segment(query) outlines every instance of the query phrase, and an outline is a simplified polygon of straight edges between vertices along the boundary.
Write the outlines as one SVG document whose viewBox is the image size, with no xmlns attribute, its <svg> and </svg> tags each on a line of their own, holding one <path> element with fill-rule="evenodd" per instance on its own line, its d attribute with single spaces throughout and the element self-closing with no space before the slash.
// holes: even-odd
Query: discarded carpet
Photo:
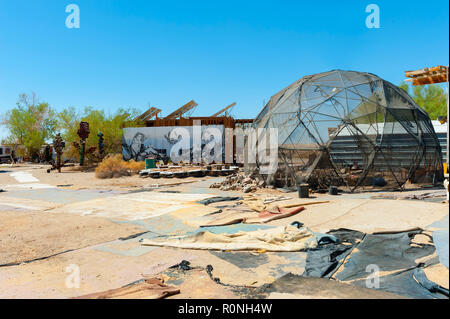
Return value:
<svg viewBox="0 0 450 319">
<path fill-rule="evenodd" d="M 258 214 L 246 212 L 242 213 L 233 212 L 229 213 L 219 214 L 219 216 L 213 220 L 201 226 L 203 227 L 210 226 L 222 226 L 235 224 L 240 223 L 252 224 L 257 223 L 267 223 L 271 221 L 288 217 L 295 215 L 304 210 L 305 208 L 301 206 L 289 209 L 276 206 L 271 209 L 266 209 L 262 211 Z"/>
<path fill-rule="evenodd" d="M 289 208 L 301 206 L 329 203 L 329 201 L 304 201 L 298 202 L 298 199 L 293 199 L 289 197 L 281 197 L 283 196 L 268 198 L 262 198 L 255 195 L 251 194 L 249 195 L 245 195 L 242 203 L 252 210 L 259 212 L 261 212 L 264 210 L 272 210 L 278 206 L 282 208 Z M 281 201 L 283 203 L 278 203 Z"/>
<path fill-rule="evenodd" d="M 265 223 L 269 222 L 273 220 L 280 219 L 295 215 L 296 214 L 304 210 L 305 209 L 302 205 L 298 207 L 290 209 L 277 207 L 273 208 L 275 209 L 268 210 L 264 210 L 258 215 L 258 219 L 254 219 L 246 220 L 247 223 L 256 223 L 260 222 Z"/>
<path fill-rule="evenodd" d="M 173 295 L 180 293 L 180 291 L 178 288 L 164 284 L 163 280 L 156 278 L 145 279 L 145 281 L 140 283 L 127 286 L 102 292 L 90 294 L 74 298 L 75 299 L 161 299 Z"/>
</svg>

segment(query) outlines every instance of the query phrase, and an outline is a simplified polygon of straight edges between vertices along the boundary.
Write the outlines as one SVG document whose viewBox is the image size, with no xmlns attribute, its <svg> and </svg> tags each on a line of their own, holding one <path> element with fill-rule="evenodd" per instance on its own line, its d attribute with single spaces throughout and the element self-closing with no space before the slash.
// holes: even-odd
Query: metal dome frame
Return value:
<svg viewBox="0 0 450 319">
<path fill-rule="evenodd" d="M 279 156 L 282 160 L 280 168 L 286 172 L 291 182 L 317 184 L 317 178 L 322 178 L 321 184 L 332 185 L 344 185 L 353 191 L 360 186 L 376 185 L 382 179 L 388 185 L 401 188 L 409 180 L 436 184 L 443 181 L 441 148 L 428 114 L 414 102 L 412 98 L 403 90 L 371 73 L 337 70 L 327 72 L 305 76 L 279 92 L 272 97 L 255 119 L 254 128 L 278 128 Z"/>
</svg>

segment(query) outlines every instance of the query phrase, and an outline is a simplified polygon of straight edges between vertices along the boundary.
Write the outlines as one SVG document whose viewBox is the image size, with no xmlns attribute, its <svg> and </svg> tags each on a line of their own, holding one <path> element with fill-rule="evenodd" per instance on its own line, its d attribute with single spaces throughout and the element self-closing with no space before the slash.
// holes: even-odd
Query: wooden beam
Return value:
<svg viewBox="0 0 450 319">
<path fill-rule="evenodd" d="M 216 117 L 221 114 L 227 111 L 236 105 L 236 102 L 233 102 L 233 103 L 229 105 L 223 109 L 213 115 L 212 116 L 212 117 Z"/>
<path fill-rule="evenodd" d="M 151 107 L 145 112 L 136 118 L 138 120 L 149 120 L 155 116 L 157 117 L 158 113 L 162 112 L 160 111 L 162 110 L 154 107 Z"/>
<path fill-rule="evenodd" d="M 181 118 L 182 115 L 196 107 L 198 104 L 193 100 L 190 101 L 173 112 L 164 118 L 167 119 L 173 119 L 179 117 Z"/>
</svg>

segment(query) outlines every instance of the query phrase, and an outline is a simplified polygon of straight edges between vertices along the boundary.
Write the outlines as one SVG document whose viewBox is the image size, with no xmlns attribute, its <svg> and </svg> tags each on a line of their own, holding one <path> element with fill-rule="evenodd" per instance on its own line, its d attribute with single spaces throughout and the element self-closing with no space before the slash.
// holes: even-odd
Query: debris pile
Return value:
<svg viewBox="0 0 450 319">
<path fill-rule="evenodd" d="M 247 193 L 254 192 L 260 188 L 265 188 L 266 184 L 264 180 L 258 175 L 253 173 L 249 175 L 246 175 L 242 173 L 236 173 L 227 177 L 224 181 L 212 184 L 209 188 L 218 188 L 223 191 L 230 191 L 232 190 L 237 191 L 241 191 Z"/>
<path fill-rule="evenodd" d="M 309 187 L 312 191 L 320 193 L 328 191 L 331 185 L 335 186 L 339 186 L 346 185 L 342 177 L 338 176 L 333 169 L 317 169 L 312 172 L 310 177 L 308 180 Z"/>
<path fill-rule="evenodd" d="M 175 178 L 198 177 L 210 176 L 214 177 L 223 176 L 228 176 L 232 174 L 237 171 L 240 167 L 235 166 L 215 164 L 213 165 L 197 165 L 187 164 L 181 163 L 177 165 L 167 165 L 162 163 L 156 165 L 156 168 L 144 169 L 139 172 L 139 176 L 144 178 L 148 177 L 153 178 Z"/>
</svg>

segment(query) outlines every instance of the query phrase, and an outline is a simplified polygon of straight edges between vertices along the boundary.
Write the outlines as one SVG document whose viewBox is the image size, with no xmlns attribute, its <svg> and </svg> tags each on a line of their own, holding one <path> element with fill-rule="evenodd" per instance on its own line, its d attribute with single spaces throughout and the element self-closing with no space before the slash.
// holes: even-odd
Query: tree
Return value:
<svg viewBox="0 0 450 319">
<path fill-rule="evenodd" d="M 417 104 L 427 112 L 432 120 L 436 120 L 440 116 L 446 115 L 447 109 L 447 95 L 445 91 L 441 85 L 435 84 L 421 86 L 417 86 L 411 87 L 408 83 L 403 82 L 398 86 L 407 92 L 414 100 Z"/>
<path fill-rule="evenodd" d="M 108 113 L 103 110 L 97 110 L 91 107 L 86 107 L 83 112 L 79 112 L 73 107 L 69 107 L 58 113 L 59 126 L 62 130 L 62 134 L 63 138 L 66 142 L 65 157 L 78 158 L 78 149 L 74 146 L 73 142 L 79 142 L 80 139 L 77 134 L 80 122 L 84 121 L 89 123 L 90 133 L 89 137 L 86 142 L 86 149 L 93 147 L 98 147 L 98 138 L 97 134 L 101 131 L 104 135 L 105 154 L 122 153 L 122 129 L 125 127 L 132 127 L 143 126 L 142 122 L 133 119 L 141 113 L 132 108 L 122 108 L 113 113 Z M 88 154 L 87 157 L 92 160 L 96 157 Z"/>
<path fill-rule="evenodd" d="M 33 158 L 39 151 L 42 145 L 51 140 L 55 133 L 57 126 L 57 121 L 54 112 L 47 102 L 39 102 L 33 92 L 31 96 L 24 93 L 19 95 L 18 101 L 13 109 L 5 113 L 2 123 L 10 133 L 3 142 L 13 146 L 15 153 L 18 146 L 21 145 L 24 147 L 25 151 L 24 157 Z"/>
</svg>

